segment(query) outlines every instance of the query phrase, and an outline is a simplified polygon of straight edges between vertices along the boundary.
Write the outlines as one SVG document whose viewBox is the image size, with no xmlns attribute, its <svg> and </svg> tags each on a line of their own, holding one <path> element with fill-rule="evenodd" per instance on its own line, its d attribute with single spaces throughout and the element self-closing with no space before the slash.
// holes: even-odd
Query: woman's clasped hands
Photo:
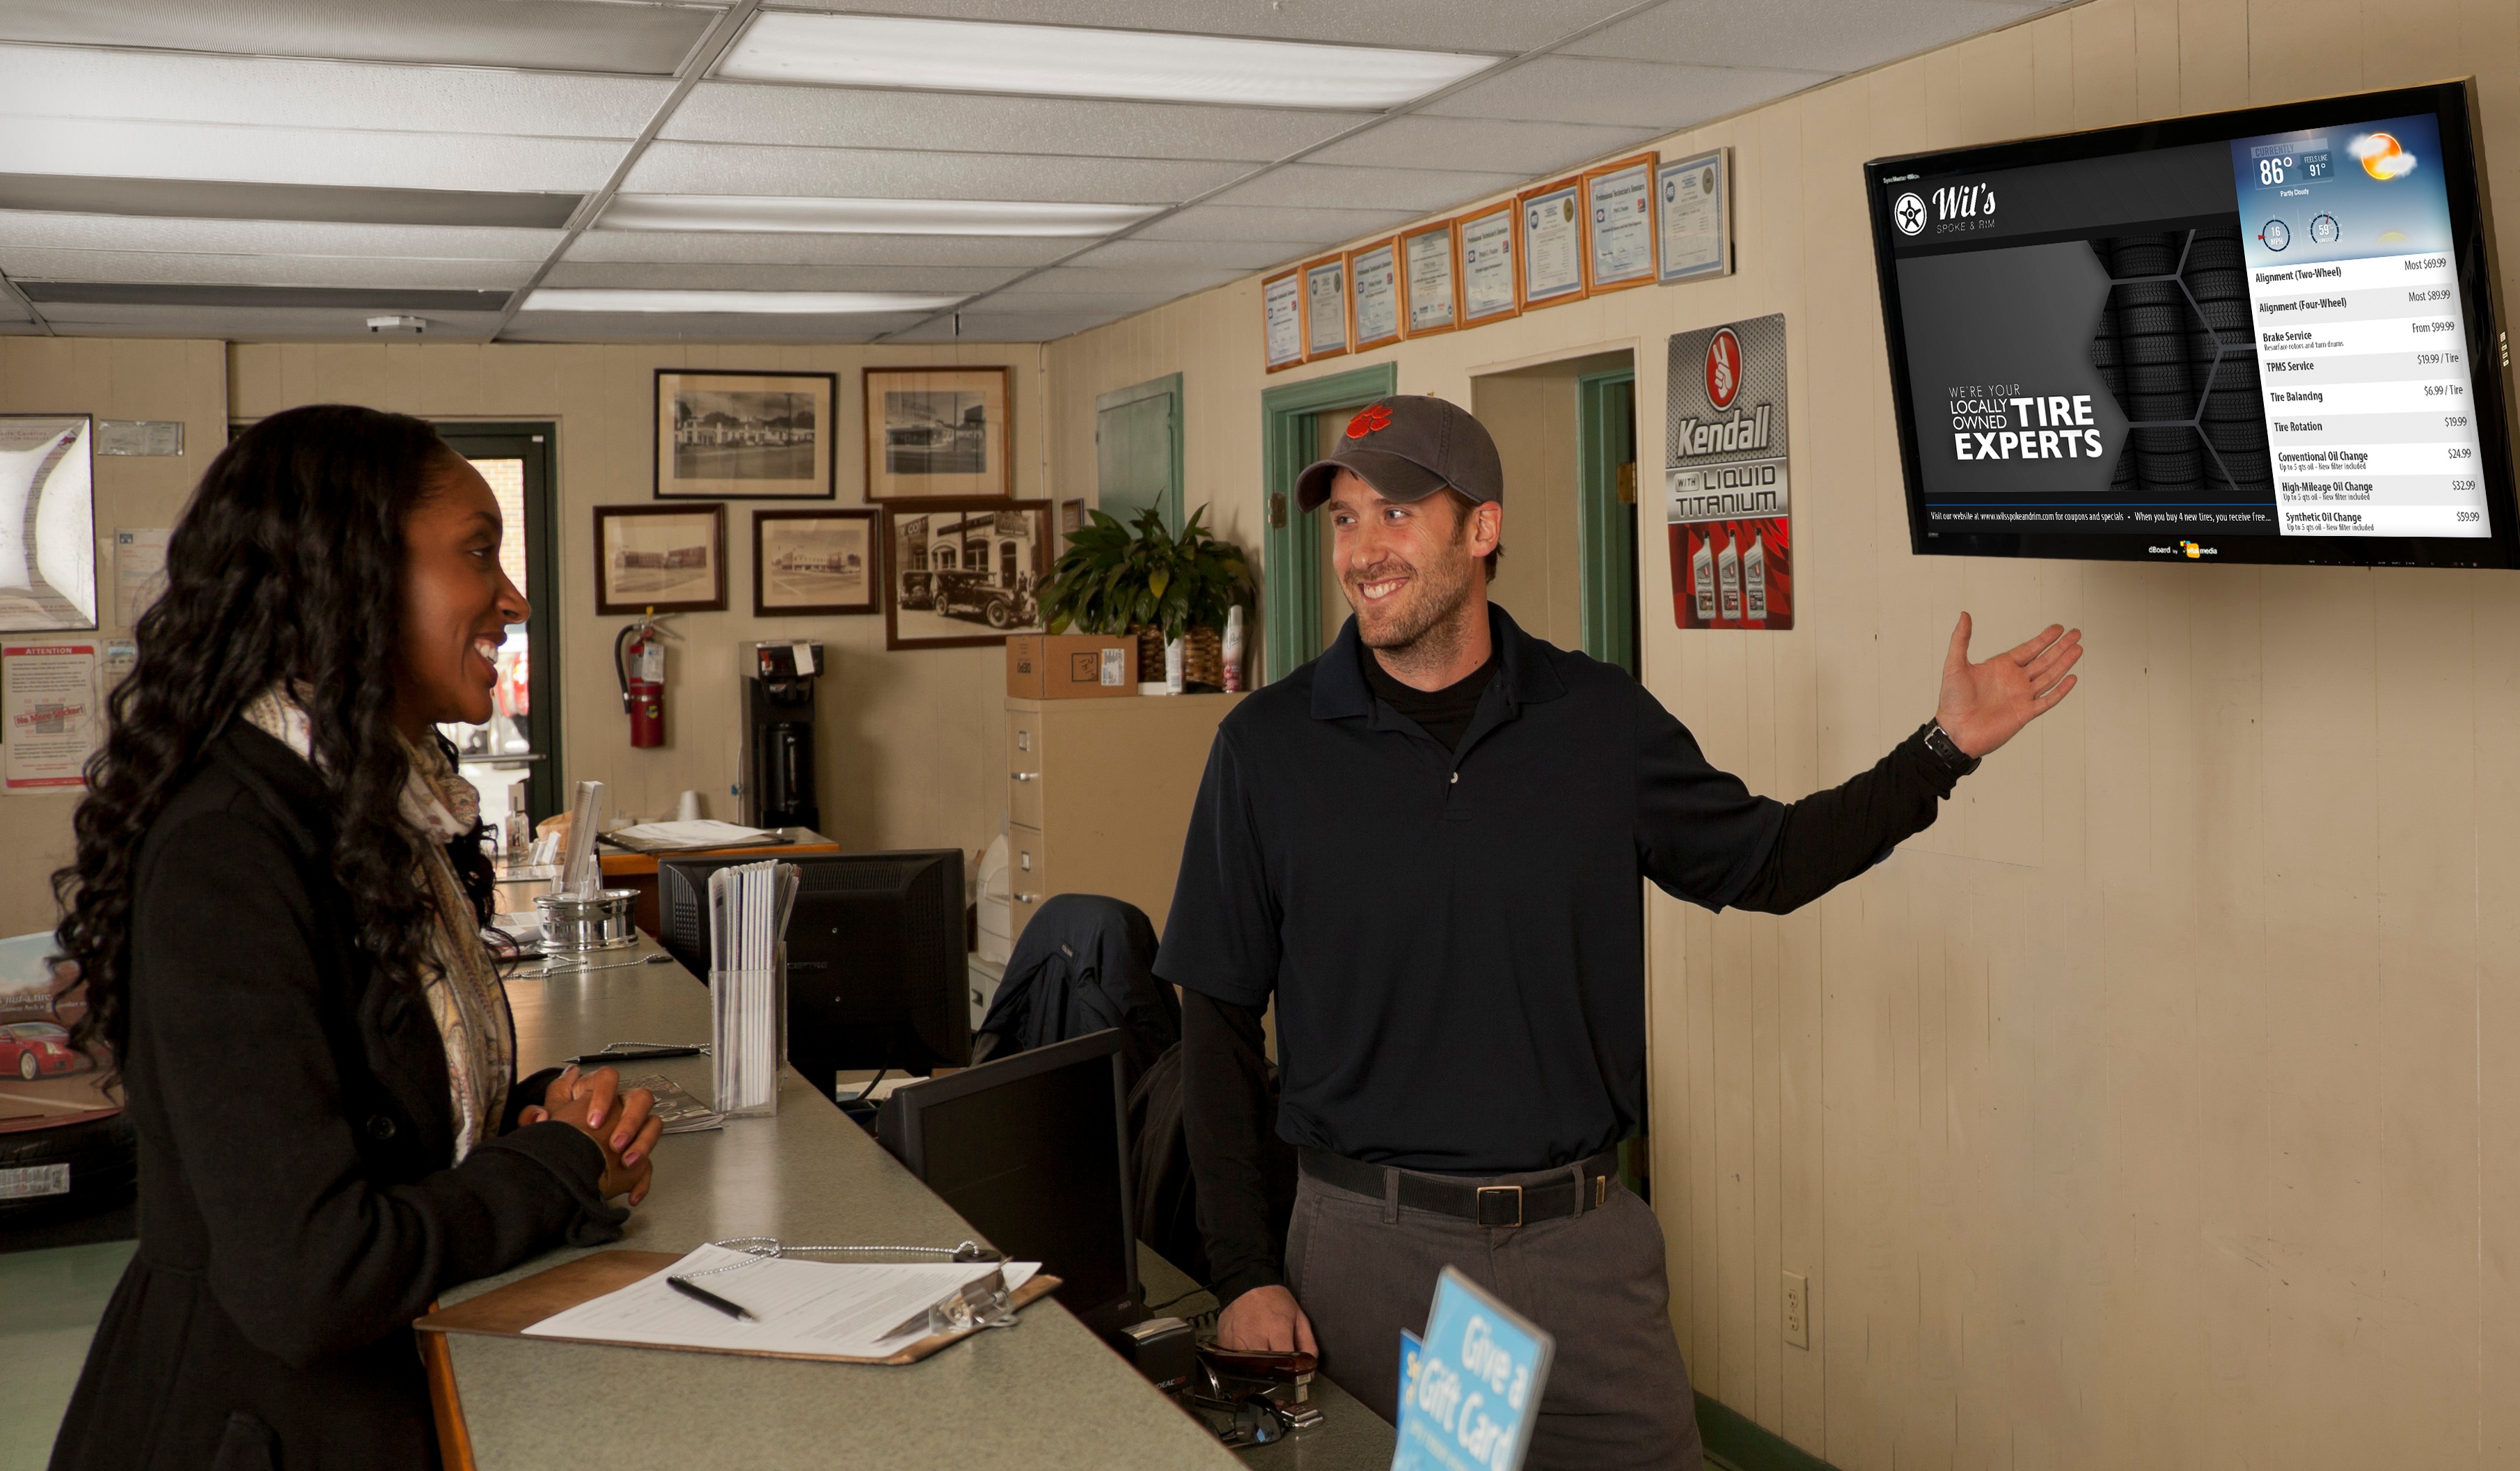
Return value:
<svg viewBox="0 0 2520 1471">
<path fill-rule="evenodd" d="M 541 1104 L 526 1107 L 518 1114 L 518 1128 L 550 1120 L 571 1125 L 592 1139 L 604 1153 L 606 1167 L 599 1189 L 608 1200 L 628 1193 L 630 1206 L 642 1204 L 652 1185 L 652 1150 L 662 1132 L 662 1121 L 652 1116 L 653 1094 L 643 1087 L 621 1092 L 618 1070 L 608 1066 L 583 1072 L 572 1064 L 552 1081 Z"/>
</svg>

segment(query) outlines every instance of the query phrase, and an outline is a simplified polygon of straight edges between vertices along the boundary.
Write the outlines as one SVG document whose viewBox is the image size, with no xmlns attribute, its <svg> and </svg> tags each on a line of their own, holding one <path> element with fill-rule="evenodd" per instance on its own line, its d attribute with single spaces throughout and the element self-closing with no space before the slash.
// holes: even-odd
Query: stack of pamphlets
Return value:
<svg viewBox="0 0 2520 1471">
<path fill-rule="evenodd" d="M 719 869 L 709 878 L 712 1010 L 717 1109 L 727 1117 L 775 1112 L 779 1071 L 785 1052 L 784 936 L 800 883 L 798 866 L 767 861 Z"/>
</svg>

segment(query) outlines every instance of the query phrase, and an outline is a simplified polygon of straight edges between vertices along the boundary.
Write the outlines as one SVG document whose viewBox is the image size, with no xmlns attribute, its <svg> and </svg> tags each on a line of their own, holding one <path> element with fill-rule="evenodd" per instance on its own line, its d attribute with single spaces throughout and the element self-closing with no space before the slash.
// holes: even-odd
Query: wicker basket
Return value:
<svg viewBox="0 0 2520 1471">
<path fill-rule="evenodd" d="M 1139 682 L 1161 685 L 1165 678 L 1164 641 L 1159 627 L 1141 625 L 1128 631 L 1136 637 L 1138 677 Z"/>
<path fill-rule="evenodd" d="M 1215 628 L 1193 627 L 1185 636 L 1185 683 L 1223 688 L 1223 634 Z M 1161 684 L 1165 679 L 1165 647 L 1160 628 L 1146 626 L 1133 630 L 1138 640 L 1138 677 L 1143 683 Z"/>
</svg>

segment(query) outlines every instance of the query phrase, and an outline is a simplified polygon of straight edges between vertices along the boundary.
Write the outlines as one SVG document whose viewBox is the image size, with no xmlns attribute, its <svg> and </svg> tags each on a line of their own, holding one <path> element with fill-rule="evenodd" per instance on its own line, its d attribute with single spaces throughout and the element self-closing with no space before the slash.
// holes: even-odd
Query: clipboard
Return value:
<svg viewBox="0 0 2520 1471">
<path fill-rule="evenodd" d="M 674 1265 L 684 1254 L 618 1249 L 596 1252 L 422 1317 L 412 1325 L 424 1334 L 463 1334 L 496 1337 L 525 1337 L 525 1329 L 569 1309 L 633 1284 Z M 669 1352 L 689 1352 L 865 1364 L 906 1364 L 916 1362 L 962 1339 L 986 1330 L 977 1326 L 924 1337 L 883 1358 L 798 1354 L 700 1346 L 675 1347 L 609 1339 L 532 1335 L 535 1342 L 588 1343 Z M 1038 1272 L 1010 1295 L 1017 1312 L 1058 1288 L 1061 1278 Z M 432 1358 L 426 1339 L 423 1356 Z"/>
</svg>

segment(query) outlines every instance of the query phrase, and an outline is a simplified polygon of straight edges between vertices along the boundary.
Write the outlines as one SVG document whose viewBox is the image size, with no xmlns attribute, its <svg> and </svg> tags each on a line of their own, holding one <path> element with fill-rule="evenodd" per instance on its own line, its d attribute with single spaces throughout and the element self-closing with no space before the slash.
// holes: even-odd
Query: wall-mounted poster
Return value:
<svg viewBox="0 0 2520 1471">
<path fill-rule="evenodd" d="M 1729 149 L 1719 150 L 1658 165 L 1656 195 L 1661 281 L 1666 283 L 1732 275 L 1733 267 L 1729 222 Z"/>
<path fill-rule="evenodd" d="M 1516 263 L 1517 207 L 1514 201 L 1507 199 L 1489 209 L 1461 216 L 1456 222 L 1459 245 L 1458 276 L 1462 284 L 1462 325 L 1471 326 L 1516 316 L 1519 311 Z"/>
<path fill-rule="evenodd" d="M 1666 508 L 1677 625 L 1682 628 L 1784 629 L 1793 627 L 1794 601 L 1789 514 L 1785 318 L 1778 314 L 1674 335 L 1669 340 L 1666 440 Z"/>
<path fill-rule="evenodd" d="M 104 737 L 105 727 L 97 681 L 97 646 L 92 640 L 44 645 L 13 645 L 0 648 L 0 712 L 6 716 L 6 736 L 0 742 L 6 791 L 54 792 L 84 789 L 84 766 Z"/>
<path fill-rule="evenodd" d="M 727 604 L 724 554 L 725 509 L 723 505 L 686 506 L 648 505 L 595 507 L 598 615 L 724 610 Z"/>
<path fill-rule="evenodd" d="M 1656 155 L 1646 152 L 1589 170 L 1583 175 L 1587 290 L 1597 292 L 1653 285 L 1656 280 L 1656 227 L 1653 207 Z"/>
<path fill-rule="evenodd" d="M 1011 416 L 1010 374 L 1006 367 L 972 368 L 868 368 L 865 373 L 867 417 L 867 499 L 876 502 L 936 498 L 1005 497 L 1011 494 Z"/>
<path fill-rule="evenodd" d="M 1388 239 L 1348 252 L 1351 300 L 1351 334 L 1355 350 L 1362 351 L 1401 339 L 1401 297 L 1397 239 Z"/>
<path fill-rule="evenodd" d="M 1580 299 L 1585 295 L 1584 231 L 1581 222 L 1581 178 L 1568 178 L 1525 192 L 1518 199 L 1520 260 L 1517 302 L 1524 311 Z"/>
<path fill-rule="evenodd" d="M 711 370 L 660 369 L 655 371 L 653 495 L 659 500 L 831 499 L 835 495 L 832 438 L 837 379 L 833 374 L 766 374 Z"/>
<path fill-rule="evenodd" d="M 1264 365 L 1267 372 L 1275 372 L 1300 365 L 1305 359 L 1300 270 L 1292 267 L 1262 282 L 1262 299 L 1264 318 Z"/>
<path fill-rule="evenodd" d="M 98 624 L 97 549 L 93 510 L 93 433 L 90 418 L 82 415 L 0 415 L 0 633 L 95 628 Z"/>
<path fill-rule="evenodd" d="M 870 511 L 812 510 L 754 512 L 753 600 L 755 616 L 873 614 L 880 610 L 877 512 Z"/>
<path fill-rule="evenodd" d="M 1306 263 L 1302 269 L 1306 354 L 1308 362 L 1342 355 L 1348 351 L 1348 290 L 1347 259 L 1343 254 Z"/>
<path fill-rule="evenodd" d="M 1006 635 L 1041 631 L 1036 588 L 1054 559 L 1050 529 L 1051 502 L 975 502 L 884 507 L 886 647 L 896 649 L 1002 644 Z"/>
<path fill-rule="evenodd" d="M 1459 273 L 1453 222 L 1447 221 L 1403 238 L 1401 262 L 1405 290 L 1407 334 L 1414 337 L 1453 331 L 1460 325 Z"/>
</svg>

